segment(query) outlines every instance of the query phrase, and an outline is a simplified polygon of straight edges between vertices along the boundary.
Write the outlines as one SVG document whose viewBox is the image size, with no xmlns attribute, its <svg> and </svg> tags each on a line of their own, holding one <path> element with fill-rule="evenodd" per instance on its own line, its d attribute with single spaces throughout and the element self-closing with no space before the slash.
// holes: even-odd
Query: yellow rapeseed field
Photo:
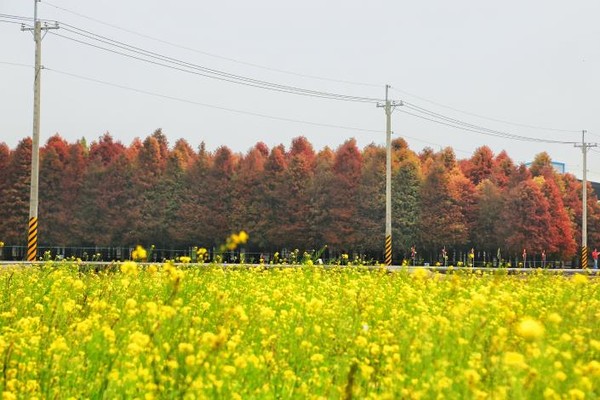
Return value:
<svg viewBox="0 0 600 400">
<path fill-rule="evenodd" d="M 103 272 L 80 272 L 77 263 L 50 263 L 42 267 L 6 267 L 0 270 L 1 301 L 0 306 L 0 388 L 3 399 L 165 398 L 202 399 L 351 399 L 600 399 L 600 280 L 582 275 L 571 277 L 540 273 L 521 277 L 457 271 L 447 276 L 423 271 L 415 273 L 349 268 L 227 268 L 188 264 L 182 269 L 169 264 L 144 265 L 128 262 Z"/>
</svg>

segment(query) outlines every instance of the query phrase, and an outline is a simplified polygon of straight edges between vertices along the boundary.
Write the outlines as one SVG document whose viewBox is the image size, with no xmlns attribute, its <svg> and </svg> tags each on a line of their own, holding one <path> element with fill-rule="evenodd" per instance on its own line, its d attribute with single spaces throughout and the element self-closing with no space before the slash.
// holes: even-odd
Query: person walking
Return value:
<svg viewBox="0 0 600 400">
<path fill-rule="evenodd" d="M 598 257 L 600 254 L 596 248 L 595 248 L 593 252 L 592 253 L 592 257 L 594 261 L 594 269 L 598 269 Z"/>
</svg>

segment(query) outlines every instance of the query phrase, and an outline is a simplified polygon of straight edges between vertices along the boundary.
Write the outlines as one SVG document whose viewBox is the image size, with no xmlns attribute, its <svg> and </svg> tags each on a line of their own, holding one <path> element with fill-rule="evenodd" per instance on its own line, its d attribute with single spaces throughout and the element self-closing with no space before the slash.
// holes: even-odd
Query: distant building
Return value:
<svg viewBox="0 0 600 400">
<path fill-rule="evenodd" d="M 600 182 L 596 182 L 590 181 L 592 187 L 594 191 L 599 198 L 599 202 L 600 200 Z"/>
<path fill-rule="evenodd" d="M 558 162 L 552 161 L 551 164 L 556 171 L 563 174 L 566 172 L 566 167 L 565 163 Z M 533 162 L 527 162 L 529 163 L 525 163 L 525 164 L 528 168 L 531 167 L 532 163 Z"/>
<path fill-rule="evenodd" d="M 559 173 L 564 174 L 566 171 L 566 164 L 561 162 L 552 161 L 551 164 L 555 170 Z M 596 182 L 590 181 L 588 180 L 597 196 L 598 196 L 600 202 L 600 182 Z M 528 168 L 532 166 L 532 162 L 527 162 L 529 163 L 525 163 L 525 164 Z"/>
</svg>

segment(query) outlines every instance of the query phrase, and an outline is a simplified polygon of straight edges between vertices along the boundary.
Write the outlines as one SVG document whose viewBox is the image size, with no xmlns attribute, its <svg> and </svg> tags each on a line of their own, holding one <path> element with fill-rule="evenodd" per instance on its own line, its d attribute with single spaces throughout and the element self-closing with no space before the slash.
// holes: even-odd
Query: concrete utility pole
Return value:
<svg viewBox="0 0 600 400">
<path fill-rule="evenodd" d="M 386 119 L 386 211 L 385 234 L 385 250 L 384 248 L 385 262 L 386 266 L 392 265 L 392 226 L 391 219 L 392 215 L 391 204 L 391 178 L 392 172 L 391 163 L 392 165 L 391 138 L 392 131 L 391 128 L 391 116 L 393 109 L 397 106 L 401 106 L 402 102 L 397 103 L 389 100 L 388 93 L 390 85 L 386 85 L 385 88 L 386 92 L 385 103 L 384 105 L 378 104 L 377 107 L 382 107 L 385 109 Z"/>
<path fill-rule="evenodd" d="M 582 130 L 582 144 L 575 144 L 575 147 L 581 147 L 583 155 L 583 164 L 582 187 L 582 241 L 581 264 L 583 269 L 587 269 L 588 265 L 587 233 L 587 152 L 589 148 L 598 146 L 596 143 L 585 143 L 585 136 L 586 130 Z"/>
<path fill-rule="evenodd" d="M 41 43 L 43 38 L 41 34 L 42 30 L 46 31 L 50 29 L 58 29 L 58 25 L 41 27 L 41 22 L 38 20 L 37 5 L 41 0 L 34 0 L 34 28 L 27 28 L 22 24 L 21 31 L 33 31 L 35 46 L 34 93 L 33 127 L 32 140 L 32 152 L 30 198 L 30 208 L 29 212 L 27 261 L 35 261 L 37 254 L 38 232 L 38 198 L 39 176 L 39 145 L 40 123 L 40 83 L 42 66 L 41 63 Z"/>
</svg>

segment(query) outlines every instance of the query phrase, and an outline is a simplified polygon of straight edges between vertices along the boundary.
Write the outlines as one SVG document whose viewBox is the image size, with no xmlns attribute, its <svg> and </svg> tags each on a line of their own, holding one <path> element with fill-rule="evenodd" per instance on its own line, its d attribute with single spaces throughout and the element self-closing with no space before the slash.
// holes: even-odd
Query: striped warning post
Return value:
<svg viewBox="0 0 600 400">
<path fill-rule="evenodd" d="M 587 246 L 583 246 L 582 248 L 581 259 L 581 264 L 583 269 L 587 269 L 588 267 L 588 250 Z"/>
<path fill-rule="evenodd" d="M 392 241 L 391 234 L 390 236 L 386 236 L 385 245 L 385 265 L 388 266 L 392 265 Z"/>
<path fill-rule="evenodd" d="M 28 240 L 27 261 L 35 261 L 37 254 L 37 248 L 38 226 L 38 221 L 37 217 L 30 217 L 29 221 Z"/>
</svg>

